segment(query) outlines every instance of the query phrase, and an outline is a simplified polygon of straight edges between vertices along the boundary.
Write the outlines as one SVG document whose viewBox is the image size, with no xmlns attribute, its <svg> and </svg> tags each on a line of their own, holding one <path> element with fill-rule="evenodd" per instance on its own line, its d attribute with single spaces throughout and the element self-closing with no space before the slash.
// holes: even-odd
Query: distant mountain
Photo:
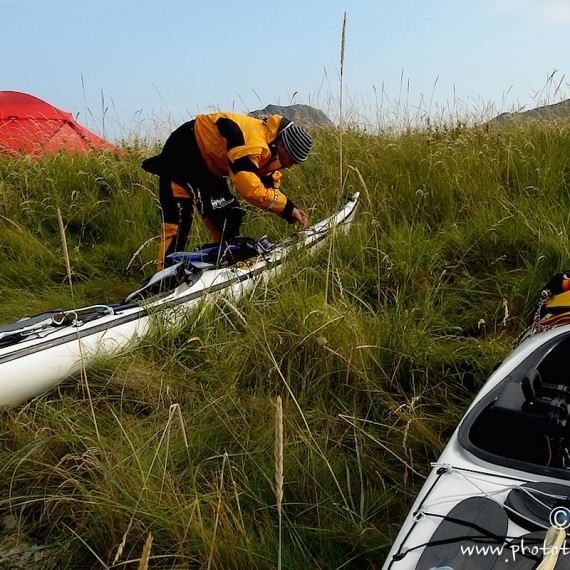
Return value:
<svg viewBox="0 0 570 570">
<path fill-rule="evenodd" d="M 334 127 L 333 123 L 324 112 L 308 105 L 296 104 L 289 106 L 283 106 L 270 104 L 263 109 L 250 112 L 249 115 L 258 118 L 262 118 L 277 114 L 305 126 Z"/>
<path fill-rule="evenodd" d="M 518 112 L 508 112 L 500 114 L 489 122 L 489 124 L 508 125 L 508 124 L 525 122 L 531 120 L 540 120 L 544 119 L 548 120 L 570 118 L 570 99 L 554 104 L 540 107 L 526 111 Z"/>
</svg>

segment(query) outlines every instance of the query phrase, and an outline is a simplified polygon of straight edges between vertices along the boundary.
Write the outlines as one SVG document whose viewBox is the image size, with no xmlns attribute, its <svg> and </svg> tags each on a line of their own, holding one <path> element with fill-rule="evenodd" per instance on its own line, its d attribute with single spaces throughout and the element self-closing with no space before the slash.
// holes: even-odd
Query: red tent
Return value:
<svg viewBox="0 0 570 570">
<path fill-rule="evenodd" d="M 118 151 L 118 148 L 96 135 L 77 123 L 71 114 L 60 110 L 46 102 L 28 94 L 12 91 L 0 91 L 0 152 L 8 153 L 16 156 L 22 154 L 55 154 L 62 150 L 84 153 L 93 149 L 105 149 Z"/>
</svg>

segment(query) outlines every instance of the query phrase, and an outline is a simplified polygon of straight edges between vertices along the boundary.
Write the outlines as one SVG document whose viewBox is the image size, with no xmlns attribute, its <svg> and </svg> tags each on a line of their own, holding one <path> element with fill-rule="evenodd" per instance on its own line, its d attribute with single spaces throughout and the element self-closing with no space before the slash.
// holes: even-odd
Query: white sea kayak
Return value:
<svg viewBox="0 0 570 570">
<path fill-rule="evenodd" d="M 303 248 L 311 250 L 317 247 L 335 230 L 348 231 L 359 201 L 357 192 L 333 215 L 303 230 L 297 232 L 280 244 L 269 244 L 266 239 L 256 240 L 244 240 L 223 248 L 214 246 L 194 252 L 175 254 L 170 258 L 171 266 L 155 275 L 142 287 L 117 304 L 88 306 L 77 309 L 51 311 L 0 327 L 0 405 L 19 404 L 44 392 L 83 369 L 87 369 L 96 359 L 117 355 L 147 335 L 157 318 L 164 327 L 181 325 L 198 303 L 217 295 L 227 295 L 236 299 L 252 289 L 260 279 L 266 279 L 279 272 L 288 253 Z"/>
</svg>

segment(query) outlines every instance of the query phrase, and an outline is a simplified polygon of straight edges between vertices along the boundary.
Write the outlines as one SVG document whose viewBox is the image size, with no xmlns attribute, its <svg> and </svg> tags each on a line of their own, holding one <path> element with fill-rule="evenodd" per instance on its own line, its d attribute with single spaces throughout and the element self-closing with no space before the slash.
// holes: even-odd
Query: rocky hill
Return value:
<svg viewBox="0 0 570 570">
<path fill-rule="evenodd" d="M 298 104 L 287 106 L 283 106 L 270 104 L 263 109 L 250 112 L 249 115 L 258 118 L 263 118 L 274 114 L 278 114 L 304 126 L 334 127 L 333 123 L 324 112 L 308 105 Z"/>
<path fill-rule="evenodd" d="M 541 120 L 545 119 L 549 120 L 558 119 L 570 118 L 570 99 L 554 104 L 542 106 L 527 111 L 515 112 L 508 112 L 500 114 L 489 122 L 491 124 L 506 125 L 514 123 L 519 123 L 531 120 Z"/>
</svg>

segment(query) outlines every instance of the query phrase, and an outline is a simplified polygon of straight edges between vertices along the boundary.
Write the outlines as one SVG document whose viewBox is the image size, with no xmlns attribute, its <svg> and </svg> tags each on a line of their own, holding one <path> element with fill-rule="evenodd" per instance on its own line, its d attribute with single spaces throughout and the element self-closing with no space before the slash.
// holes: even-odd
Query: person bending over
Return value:
<svg viewBox="0 0 570 570">
<path fill-rule="evenodd" d="M 158 257 L 158 270 L 163 269 L 166 255 L 185 249 L 192 222 L 194 207 L 198 210 L 211 234 L 214 242 L 226 242 L 238 236 L 244 212 L 227 184 L 228 176 L 238 194 L 249 203 L 278 215 L 290 223 L 305 227 L 308 222 L 307 214 L 296 206 L 280 189 L 281 170 L 303 162 L 308 158 L 312 145 L 312 139 L 306 130 L 284 117 L 273 115 L 263 120 L 244 115 L 228 113 L 201 114 L 173 131 L 166 141 L 160 154 L 142 161 L 142 169 L 159 177 L 159 195 L 163 216 Z"/>
</svg>

